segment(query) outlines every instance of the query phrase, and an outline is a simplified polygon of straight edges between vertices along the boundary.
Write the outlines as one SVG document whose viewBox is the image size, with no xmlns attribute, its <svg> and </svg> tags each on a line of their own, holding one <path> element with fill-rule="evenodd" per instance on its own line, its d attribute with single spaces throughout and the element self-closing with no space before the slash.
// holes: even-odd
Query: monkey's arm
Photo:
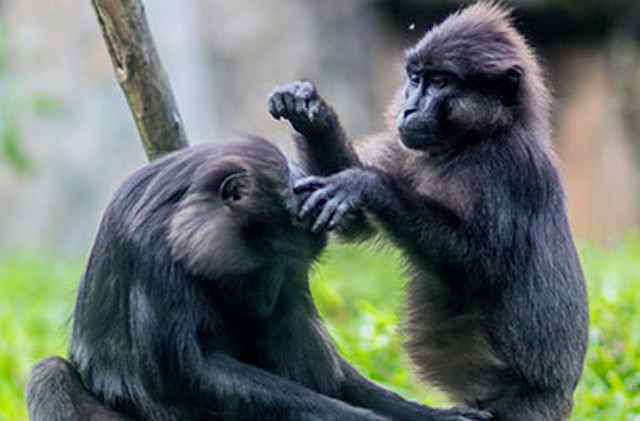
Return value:
<svg viewBox="0 0 640 421">
<path fill-rule="evenodd" d="M 272 116 L 277 119 L 283 118 L 288 120 L 299 135 L 295 137 L 298 154 L 309 172 L 314 175 L 327 176 L 346 169 L 360 165 L 360 161 L 347 138 L 346 134 L 339 121 L 337 114 L 318 94 L 314 85 L 308 81 L 297 81 L 277 89 L 269 96 L 269 110 Z"/>
<path fill-rule="evenodd" d="M 456 408 L 445 410 L 431 408 L 408 401 L 370 381 L 357 372 L 357 370 L 345 361 L 340 359 L 342 371 L 345 376 L 342 387 L 343 400 L 355 406 L 366 407 L 397 421 L 430 420 L 446 420 L 450 421 L 459 420 L 472 420 L 483 421 L 491 419 L 491 415 L 484 411 L 473 409 Z"/>
<path fill-rule="evenodd" d="M 226 419 L 295 420 L 341 420 L 382 421 L 387 419 L 367 410 L 355 407 L 315 392 L 298 384 L 251 365 L 245 364 L 223 353 L 215 353 L 202 360 L 201 370 L 191 374 L 195 377 L 189 380 L 197 383 L 199 387 L 191 388 L 197 392 L 197 396 L 192 396 L 195 405 L 211 408 L 212 415 Z"/>
<path fill-rule="evenodd" d="M 304 166 L 309 174 L 321 176 L 328 176 L 350 168 L 358 167 L 362 165 L 356 153 L 351 145 L 335 111 L 319 96 L 314 85 L 308 81 L 298 81 L 286 85 L 275 90 L 269 97 L 269 110 L 272 116 L 277 119 L 283 118 L 289 120 L 294 129 L 298 132 L 295 137 L 297 152 Z M 347 241 L 354 241 L 363 240 L 373 235 L 376 231 L 362 212 L 351 212 L 337 229 L 338 236 Z"/>
<path fill-rule="evenodd" d="M 459 250 L 462 231 L 460 228 L 464 221 L 455 210 L 432 198 L 418 194 L 406 186 L 408 182 L 396 179 L 375 169 L 357 168 L 343 171 L 330 177 L 309 177 L 299 181 L 293 190 L 298 194 L 308 195 L 299 208 L 299 216 L 303 218 L 312 217 L 312 231 L 319 232 L 325 229 L 330 230 L 339 225 L 345 216 L 355 211 L 365 210 L 376 216 L 379 221 L 396 240 L 401 242 L 407 249 L 426 254 L 426 258 L 436 255 L 441 256 L 457 256 Z"/>
</svg>

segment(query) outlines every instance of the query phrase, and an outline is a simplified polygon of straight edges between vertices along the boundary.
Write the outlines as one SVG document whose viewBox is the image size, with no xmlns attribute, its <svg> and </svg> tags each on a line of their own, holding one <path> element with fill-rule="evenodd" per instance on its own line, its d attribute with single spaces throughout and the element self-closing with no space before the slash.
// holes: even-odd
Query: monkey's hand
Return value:
<svg viewBox="0 0 640 421">
<path fill-rule="evenodd" d="M 311 216 L 311 232 L 318 233 L 324 229 L 331 230 L 341 223 L 345 216 L 363 207 L 363 201 L 366 192 L 374 191 L 376 187 L 382 185 L 379 174 L 371 170 L 357 168 L 343 171 L 329 177 L 306 177 L 295 184 L 294 191 L 297 195 L 305 195 L 299 203 L 298 218 L 305 219 Z"/>
<path fill-rule="evenodd" d="M 290 121 L 294 129 L 306 137 L 313 138 L 333 133 L 339 130 L 339 125 L 337 115 L 329 105 L 319 96 L 313 83 L 309 81 L 296 81 L 283 86 L 277 89 L 269 96 L 268 105 L 270 114 L 276 119 L 284 118 Z"/>
</svg>

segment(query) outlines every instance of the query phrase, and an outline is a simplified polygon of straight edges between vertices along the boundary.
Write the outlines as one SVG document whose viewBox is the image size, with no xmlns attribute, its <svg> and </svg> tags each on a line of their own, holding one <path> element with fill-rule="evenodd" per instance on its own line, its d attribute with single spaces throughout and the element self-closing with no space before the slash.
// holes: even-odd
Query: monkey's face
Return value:
<svg viewBox="0 0 640 421">
<path fill-rule="evenodd" d="M 178 204 L 170 222 L 169 237 L 174 258 L 183 263 L 188 270 L 201 275 L 215 277 L 254 271 L 271 264 L 277 260 L 292 260 L 308 266 L 324 246 L 326 236 L 313 234 L 298 223 L 295 214 L 295 196 L 292 189 L 297 172 L 291 170 L 291 164 L 273 145 L 265 143 L 238 144 L 233 150 L 212 157 L 201 164 L 193 174 L 188 190 Z"/>
<path fill-rule="evenodd" d="M 449 116 L 449 103 L 458 90 L 459 81 L 454 73 L 446 71 L 425 68 L 421 63 L 411 62 L 406 67 L 408 80 L 404 92 L 405 102 L 398 118 L 398 128 L 403 143 L 407 148 L 424 150 L 441 146 L 444 141 L 444 134 Z"/>
<path fill-rule="evenodd" d="M 453 65 L 450 60 L 447 65 L 414 59 L 409 61 L 406 67 L 408 81 L 404 91 L 405 101 L 398 117 L 398 128 L 402 142 L 407 148 L 427 151 L 432 150 L 440 151 L 462 146 L 511 123 L 514 115 L 515 100 L 521 73 L 519 69 L 512 68 L 497 74 L 473 74 L 462 71 L 463 67 Z"/>
<path fill-rule="evenodd" d="M 457 147 L 492 136 L 495 131 L 510 127 L 519 117 L 528 112 L 522 104 L 530 104 L 531 84 L 527 82 L 539 78 L 534 56 L 522 38 L 509 26 L 506 12 L 497 6 L 469 8 L 457 13 L 430 29 L 418 43 L 406 52 L 406 71 L 408 79 L 405 91 L 405 102 L 398 115 L 398 127 L 403 144 L 412 149 L 427 150 L 435 148 L 442 149 Z"/>
</svg>

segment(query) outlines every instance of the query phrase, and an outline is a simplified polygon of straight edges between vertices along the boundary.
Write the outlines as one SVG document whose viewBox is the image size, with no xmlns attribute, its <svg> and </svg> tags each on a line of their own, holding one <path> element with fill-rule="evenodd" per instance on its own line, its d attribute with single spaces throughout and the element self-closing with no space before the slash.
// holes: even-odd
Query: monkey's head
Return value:
<svg viewBox="0 0 640 421">
<path fill-rule="evenodd" d="M 175 152 L 160 160 L 146 166 L 127 180 L 112 202 L 103 222 L 103 227 L 107 226 L 121 238 L 110 241 L 126 245 L 127 249 L 146 260 L 157 261 L 158 266 L 171 267 L 173 261 L 180 264 L 190 273 L 207 278 L 217 278 L 243 274 L 264 268 L 276 261 L 289 260 L 308 266 L 325 245 L 325 236 L 312 233 L 296 219 L 296 199 L 292 188 L 295 180 L 303 175 L 295 164 L 291 162 L 270 142 L 258 138 L 246 137 L 227 144 L 197 146 Z"/>
<path fill-rule="evenodd" d="M 184 264 L 189 271 L 207 276 L 222 276 L 229 273 L 239 274 L 267 267 L 277 260 L 294 260 L 307 265 L 317 256 L 325 243 L 325 236 L 312 234 L 296 217 L 296 197 L 293 193 L 293 184 L 302 174 L 300 168 L 285 157 L 273 144 L 258 138 L 249 138 L 219 147 L 204 147 L 201 153 L 207 156 L 191 175 L 189 185 L 169 221 L 169 238 L 173 257 Z"/>
<path fill-rule="evenodd" d="M 440 151 L 458 147 L 485 138 L 502 129 L 507 129 L 520 122 L 546 125 L 548 104 L 548 93 L 541 76 L 541 72 L 534 55 L 524 39 L 512 25 L 509 11 L 493 3 L 480 2 L 453 14 L 429 31 L 406 55 L 406 72 L 408 80 L 404 92 L 404 103 L 397 118 L 402 143 L 409 148 L 428 151 Z"/>
</svg>

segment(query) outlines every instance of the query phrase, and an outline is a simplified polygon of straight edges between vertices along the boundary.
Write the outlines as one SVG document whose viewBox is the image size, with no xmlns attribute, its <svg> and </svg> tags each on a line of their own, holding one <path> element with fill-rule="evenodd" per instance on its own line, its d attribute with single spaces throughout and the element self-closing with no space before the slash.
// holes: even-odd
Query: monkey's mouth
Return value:
<svg viewBox="0 0 640 421">
<path fill-rule="evenodd" d="M 433 146 L 438 146 L 442 141 L 442 136 L 439 136 L 438 131 L 433 122 L 423 119 L 416 118 L 415 116 L 409 116 L 409 117 L 399 122 L 397 128 L 403 145 L 410 149 L 416 149 L 420 150 L 429 148 Z"/>
<path fill-rule="evenodd" d="M 442 146 L 442 139 L 431 130 L 427 128 L 419 128 L 405 127 L 399 127 L 400 139 L 403 145 L 409 149 L 424 150 L 429 148 Z"/>
</svg>

